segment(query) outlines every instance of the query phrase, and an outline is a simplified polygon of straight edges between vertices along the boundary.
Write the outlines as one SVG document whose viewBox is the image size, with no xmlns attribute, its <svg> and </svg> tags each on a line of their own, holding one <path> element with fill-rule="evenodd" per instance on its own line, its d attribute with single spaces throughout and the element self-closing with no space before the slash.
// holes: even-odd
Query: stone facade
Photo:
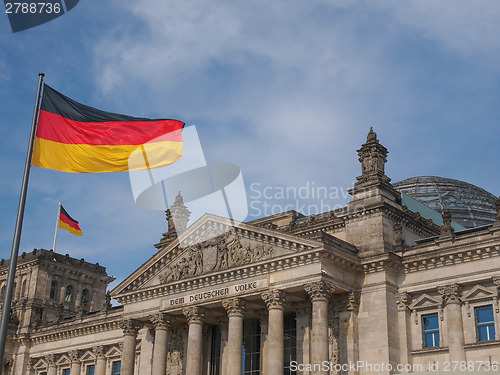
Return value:
<svg viewBox="0 0 500 375">
<path fill-rule="evenodd" d="M 312 375 L 422 372 L 431 369 L 445 370 L 446 361 L 500 362 L 500 219 L 493 225 L 454 232 L 446 213 L 441 227 L 402 206 L 400 196 L 385 174 L 387 151 L 371 129 L 366 141 L 358 151 L 363 172 L 351 192 L 353 200 L 343 209 L 308 218 L 292 211 L 241 224 L 208 214 L 186 229 L 189 214 L 180 194 L 167 214 L 169 230 L 157 245 L 158 252 L 112 291 L 105 295 L 106 286 L 111 280 L 102 267 L 43 250 L 20 256 L 9 339 L 4 364 L 5 374 L 84 374 L 115 375 L 238 375 L 242 373 L 273 375 L 293 374 Z M 0 268 L 0 284 L 7 278 L 5 261 Z M 122 305 L 111 308 L 110 295 Z M 67 301 L 68 284 L 72 286 L 72 294 Z M 218 233 L 212 239 L 206 233 Z M 295 373 L 290 361 L 297 365 Z"/>
</svg>

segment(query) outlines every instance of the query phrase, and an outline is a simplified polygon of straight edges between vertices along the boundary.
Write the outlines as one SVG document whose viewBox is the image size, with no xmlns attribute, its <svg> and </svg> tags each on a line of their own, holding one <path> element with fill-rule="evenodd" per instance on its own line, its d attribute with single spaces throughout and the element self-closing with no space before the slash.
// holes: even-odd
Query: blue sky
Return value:
<svg viewBox="0 0 500 375">
<path fill-rule="evenodd" d="M 108 111 L 143 117 L 169 117 L 196 125 L 207 161 L 233 163 L 241 168 L 252 208 L 263 208 L 255 197 L 268 186 L 272 195 L 281 188 L 322 187 L 340 192 L 338 199 L 330 197 L 322 202 L 332 207 L 346 203 L 345 192 L 361 172 L 356 152 L 372 125 L 389 152 L 386 174 L 394 181 L 417 175 L 435 175 L 463 180 L 500 195 L 500 4 L 495 1 L 325 1 L 229 1 L 111 0 L 99 2 L 82 0 L 71 12 L 51 22 L 13 35 L 6 16 L 0 17 L 0 162 L 3 169 L 0 185 L 0 257 L 9 257 L 39 71 L 46 73 L 45 82 L 75 100 Z M 135 206 L 127 173 L 77 175 L 33 168 L 30 183 L 20 252 L 52 247 L 58 200 L 81 225 L 85 235 L 79 238 L 60 230 L 57 251 L 103 265 L 120 281 L 157 251 L 152 245 L 158 242 L 167 228 L 163 211 L 144 211 Z M 262 199 L 278 207 L 295 203 L 294 197 Z M 250 216 L 258 216 L 257 209 L 250 209 Z M 310 197 L 308 203 L 319 203 L 318 199 Z"/>
</svg>

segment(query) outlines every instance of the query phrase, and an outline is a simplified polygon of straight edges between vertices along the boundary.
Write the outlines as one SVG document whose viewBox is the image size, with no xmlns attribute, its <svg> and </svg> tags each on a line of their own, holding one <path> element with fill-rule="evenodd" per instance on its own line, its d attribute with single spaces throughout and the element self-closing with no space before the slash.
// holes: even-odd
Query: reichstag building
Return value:
<svg viewBox="0 0 500 375">
<path fill-rule="evenodd" d="M 188 227 L 189 213 L 180 195 L 167 212 L 168 230 L 156 245 L 157 253 L 111 291 L 107 293 L 107 285 L 113 280 L 102 266 L 42 249 L 20 254 L 4 366 L 4 374 L 21 375 L 271 375 L 391 374 L 437 370 L 464 370 L 463 365 L 498 373 L 500 358 L 500 321 L 499 304 L 500 282 L 500 201 L 484 190 L 463 182 L 428 176 L 415 177 L 393 185 L 385 173 L 387 151 L 372 129 L 358 152 L 362 172 L 350 192 L 352 199 L 344 208 L 307 217 L 293 210 L 243 223 L 207 214 Z M 0 262 L 0 289 L 4 294 L 9 260 Z M 111 298 L 120 303 L 112 307 Z M 218 234 L 207 239 L 206 233 Z"/>
</svg>

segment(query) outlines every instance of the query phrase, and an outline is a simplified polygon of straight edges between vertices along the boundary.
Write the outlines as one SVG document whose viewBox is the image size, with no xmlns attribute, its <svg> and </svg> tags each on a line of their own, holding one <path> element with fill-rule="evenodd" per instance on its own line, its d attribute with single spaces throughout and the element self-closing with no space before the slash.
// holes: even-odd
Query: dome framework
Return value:
<svg viewBox="0 0 500 375">
<path fill-rule="evenodd" d="M 462 181 L 434 176 L 415 176 L 393 184 L 397 190 L 406 194 L 419 201 L 429 207 L 441 213 L 445 210 L 449 211 L 454 221 L 468 228 L 491 224 L 495 222 L 496 211 L 495 204 L 497 197 L 483 189 L 472 184 Z"/>
</svg>

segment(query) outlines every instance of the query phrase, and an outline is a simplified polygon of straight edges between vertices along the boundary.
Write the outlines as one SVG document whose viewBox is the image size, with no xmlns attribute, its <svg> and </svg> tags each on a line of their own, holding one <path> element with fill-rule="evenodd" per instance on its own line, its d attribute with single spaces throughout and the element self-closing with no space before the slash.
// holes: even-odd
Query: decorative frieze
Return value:
<svg viewBox="0 0 500 375">
<path fill-rule="evenodd" d="M 328 301 L 330 298 L 331 294 L 333 294 L 336 288 L 330 283 L 322 280 L 303 285 L 312 302 L 319 301 L 319 300 Z"/>
<path fill-rule="evenodd" d="M 189 324 L 203 324 L 205 318 L 206 312 L 205 308 L 198 306 L 192 306 L 190 307 L 186 307 L 183 309 L 183 313 L 185 316 Z"/>
<path fill-rule="evenodd" d="M 265 302 L 268 309 L 269 310 L 273 309 L 277 309 L 284 310 L 285 305 L 287 300 L 285 291 L 276 289 L 270 289 L 272 290 L 264 291 L 261 295 L 261 296 L 264 301 Z"/>
<path fill-rule="evenodd" d="M 229 298 L 222 301 L 222 306 L 226 309 L 228 317 L 237 316 L 235 317 L 240 317 L 242 318 L 244 314 L 245 305 L 245 301 L 239 298 Z"/>
<path fill-rule="evenodd" d="M 462 293 L 462 286 L 458 284 L 450 284 L 452 285 L 443 286 L 438 288 L 438 292 L 442 297 L 442 301 L 443 305 L 452 304 L 460 304 L 462 303 L 461 299 Z"/>
</svg>

